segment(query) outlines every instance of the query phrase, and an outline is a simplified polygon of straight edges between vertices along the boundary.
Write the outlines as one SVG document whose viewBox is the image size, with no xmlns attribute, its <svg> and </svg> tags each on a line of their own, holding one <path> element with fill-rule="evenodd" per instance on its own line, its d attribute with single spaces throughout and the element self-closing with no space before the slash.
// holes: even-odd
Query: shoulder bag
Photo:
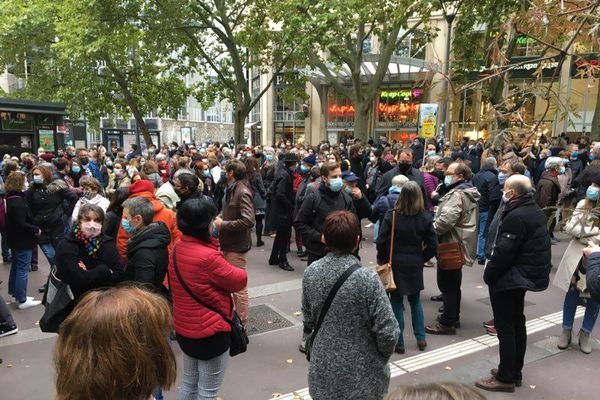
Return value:
<svg viewBox="0 0 600 400">
<path fill-rule="evenodd" d="M 463 245 L 462 230 L 461 233 L 461 238 L 460 242 L 439 243 L 437 250 L 437 265 L 440 270 L 457 270 L 462 268 L 466 261 Z M 464 206 L 463 196 L 459 191 L 463 213 L 461 213 L 460 220 L 464 219 Z"/>
<path fill-rule="evenodd" d="M 47 282 L 47 288 L 42 301 L 45 307 L 44 313 L 39 322 L 39 326 L 42 332 L 46 332 L 57 333 L 61 324 L 66 318 L 72 310 L 74 303 L 74 295 L 69 285 L 59 279 L 56 275 L 56 266 L 53 266 Z"/>
<path fill-rule="evenodd" d="M 233 309 L 233 319 L 230 319 L 219 310 L 214 307 L 209 305 L 202 300 L 195 294 L 191 290 L 182 278 L 178 268 L 176 256 L 176 250 L 177 246 L 175 246 L 173 250 L 173 263 L 175 272 L 180 283 L 189 296 L 193 298 L 198 303 L 204 307 L 220 315 L 231 327 L 231 331 L 230 336 L 231 340 L 231 344 L 229 353 L 232 357 L 242 353 L 246 352 L 249 339 L 246 331 L 236 311 Z"/>
<path fill-rule="evenodd" d="M 382 265 L 377 265 L 375 269 L 383 285 L 386 292 L 392 292 L 397 289 L 394 278 L 392 267 L 392 261 L 394 245 L 395 230 L 396 220 L 396 215 L 397 211 L 394 209 L 392 209 L 392 215 L 391 236 L 389 254 L 389 258 L 387 263 Z"/>
<path fill-rule="evenodd" d="M 338 279 L 330 291 L 321 309 L 317 322 L 313 331 L 310 335 L 306 340 L 305 347 L 305 352 L 307 360 L 310 361 L 310 356 L 314 340 L 330 307 L 330 306 L 336 295 L 338 291 L 347 279 L 357 270 L 362 267 L 358 264 L 354 264 L 345 271 Z"/>
</svg>

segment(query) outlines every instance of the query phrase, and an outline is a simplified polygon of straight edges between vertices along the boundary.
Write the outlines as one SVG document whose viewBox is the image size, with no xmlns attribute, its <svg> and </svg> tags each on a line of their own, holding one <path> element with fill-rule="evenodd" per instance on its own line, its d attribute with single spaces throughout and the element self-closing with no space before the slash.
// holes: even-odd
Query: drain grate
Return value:
<svg viewBox="0 0 600 400">
<path fill-rule="evenodd" d="M 249 309 L 249 318 L 247 328 L 248 335 L 252 335 L 277 330 L 293 326 L 293 323 L 287 319 L 282 315 L 266 304 L 261 304 L 259 305 L 251 306 Z"/>
<path fill-rule="evenodd" d="M 477 300 L 478 302 L 491 306 L 491 302 L 489 297 L 484 298 L 478 299 Z M 525 300 L 524 302 L 524 306 L 527 307 L 531 306 L 536 305 L 536 303 L 529 301 Z"/>
</svg>

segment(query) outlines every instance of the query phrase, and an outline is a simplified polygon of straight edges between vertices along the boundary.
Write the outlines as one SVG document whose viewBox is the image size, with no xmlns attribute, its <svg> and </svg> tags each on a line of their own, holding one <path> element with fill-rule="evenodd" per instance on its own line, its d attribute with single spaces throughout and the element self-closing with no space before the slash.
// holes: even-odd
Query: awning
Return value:
<svg viewBox="0 0 600 400">
<path fill-rule="evenodd" d="M 250 129 L 261 123 L 261 121 L 255 121 L 257 122 L 246 123 L 244 127 L 246 129 Z"/>
<path fill-rule="evenodd" d="M 38 113 L 37 114 L 66 115 L 66 105 L 62 103 L 56 103 L 35 101 L 11 99 L 7 98 L 0 98 L 0 111 L 9 112 Z"/>
</svg>

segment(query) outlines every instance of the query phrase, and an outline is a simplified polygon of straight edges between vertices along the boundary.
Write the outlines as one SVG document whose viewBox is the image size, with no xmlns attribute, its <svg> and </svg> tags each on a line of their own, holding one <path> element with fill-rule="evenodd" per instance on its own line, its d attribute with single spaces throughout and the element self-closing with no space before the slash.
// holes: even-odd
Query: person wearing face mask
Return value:
<svg viewBox="0 0 600 400">
<path fill-rule="evenodd" d="M 352 172 L 348 171 L 342 173 L 342 178 L 344 185 L 343 189 L 352 199 L 357 213 L 357 217 L 361 220 L 364 218 L 368 218 L 371 214 L 371 205 L 366 197 L 360 187 L 361 179 Z"/>
<path fill-rule="evenodd" d="M 113 169 L 109 179 L 109 184 L 106 190 L 107 195 L 110 196 L 119 188 L 125 188 L 131 185 L 131 181 L 128 176 L 121 162 L 115 162 L 113 165 Z"/>
<path fill-rule="evenodd" d="M 154 211 L 152 203 L 146 198 L 139 197 L 126 200 L 123 204 L 123 213 L 121 223 L 123 227 L 131 236 L 127 243 L 127 253 L 128 261 L 125 269 L 124 280 L 143 284 L 149 289 L 166 296 L 168 291 L 163 285 L 168 266 L 168 246 L 171 241 L 170 232 L 164 223 L 159 221 L 153 223 Z"/>
<path fill-rule="evenodd" d="M 365 181 L 367 190 L 367 196 L 370 202 L 375 201 L 376 195 L 375 189 L 378 181 L 382 175 L 380 169 L 380 159 L 379 161 L 380 151 L 371 151 L 369 155 L 369 160 L 366 164 L 364 172 Z"/>
<path fill-rule="evenodd" d="M 69 161 L 64 158 L 58 158 L 54 160 L 55 170 L 54 174 L 52 179 L 55 180 L 59 179 L 65 181 L 70 189 L 77 191 L 75 187 L 74 181 L 72 177 L 70 176 L 69 171 L 70 173 Z"/>
<path fill-rule="evenodd" d="M 471 183 L 472 173 L 468 166 L 462 163 L 453 163 L 448 167 L 444 180 L 447 192 L 441 199 L 434 217 L 434 229 L 437 235 L 439 243 L 459 243 L 463 248 L 466 266 L 472 266 L 477 252 L 477 228 L 479 217 L 478 202 L 481 196 L 475 186 Z M 460 313 L 462 269 L 446 270 L 437 267 L 437 283 L 442 294 L 443 312 L 432 325 L 426 327 L 426 333 L 433 334 L 452 335 L 456 334 L 456 328 L 460 326 Z"/>
<path fill-rule="evenodd" d="M 79 160 L 80 164 L 82 168 L 82 174 L 94 177 L 104 186 L 104 179 L 97 164 L 95 160 L 90 157 L 88 151 L 84 149 L 80 149 L 77 156 Z"/>
<path fill-rule="evenodd" d="M 409 149 L 403 149 L 398 152 L 396 158 L 398 162 L 397 166 L 385 173 L 379 181 L 376 190 L 377 196 L 381 196 L 387 194 L 391 185 L 391 181 L 394 176 L 401 174 L 407 176 L 408 179 L 417 183 L 423 189 L 423 193 L 425 193 L 423 177 L 422 172 L 415 168 L 413 168 L 413 152 Z"/>
<path fill-rule="evenodd" d="M 505 206 L 499 230 L 495 240 L 493 252 L 484 272 L 484 280 L 489 289 L 490 299 L 499 340 L 499 366 L 490 371 L 490 377 L 477 382 L 476 386 L 484 390 L 502 392 L 515 392 L 515 386 L 521 386 L 523 379 L 522 372 L 527 344 L 526 318 L 524 314 L 525 295 L 527 291 L 541 292 L 548 288 L 551 268 L 551 244 L 545 215 L 533 199 L 531 182 L 526 176 L 516 175 L 509 178 L 504 185 Z"/>
<path fill-rule="evenodd" d="M 85 204 L 80 209 L 77 220 L 71 233 L 58 246 L 56 256 L 56 274 L 58 278 L 70 286 L 75 299 L 74 303 L 88 291 L 107 286 L 113 286 L 122 281 L 124 273 L 124 268 L 113 238 L 102 234 L 102 225 L 104 221 L 104 211 L 99 207 L 92 204 Z"/>
<path fill-rule="evenodd" d="M 15 300 L 19 309 L 25 309 L 39 305 L 41 302 L 27 296 L 28 271 L 32 257 L 32 250 L 36 245 L 36 237 L 42 232 L 34 221 L 32 212 L 25 199 L 25 192 L 28 186 L 25 174 L 20 171 L 14 171 L 5 179 L 6 223 L 6 230 L 3 234 L 6 238 L 12 256 L 8 287 L 8 292 Z"/>
<path fill-rule="evenodd" d="M 479 222 L 478 245 L 477 260 L 479 265 L 485 265 L 485 242 L 487 235 L 488 219 L 489 215 L 493 216 L 498 208 L 502 195 L 498 177 L 497 166 L 497 162 L 495 158 L 491 157 L 484 160 L 481 170 L 473 176 L 473 183 L 481 195 L 479 202 Z"/>
<path fill-rule="evenodd" d="M 199 188 L 199 179 L 194 175 L 190 173 L 185 172 L 180 174 L 173 178 L 172 185 L 175 192 L 179 198 L 179 201 L 176 208 L 179 209 L 183 203 L 191 199 L 198 198 L 202 199 L 205 197 L 202 192 Z"/>
<path fill-rule="evenodd" d="M 289 263 L 287 259 L 287 248 L 291 235 L 294 206 L 293 175 L 297 167 L 298 160 L 296 154 L 288 153 L 283 159 L 283 166 L 278 169 L 276 173 L 275 178 L 270 190 L 271 203 L 270 218 L 271 227 L 276 230 L 276 234 L 269 260 L 268 261 L 269 265 L 277 265 L 282 269 L 286 271 L 293 271 L 293 267 Z"/>
<path fill-rule="evenodd" d="M 535 198 L 537 203 L 544 211 L 547 217 L 552 220 L 549 228 L 553 243 L 557 243 L 559 241 L 553 236 L 553 231 L 556 224 L 556 219 L 555 217 L 561 188 L 558 178 L 559 174 L 564 174 L 565 168 L 562 158 L 556 157 L 550 157 L 546 159 L 545 170 L 542 174 L 537 184 Z"/>
<path fill-rule="evenodd" d="M 75 188 L 79 188 L 79 182 L 81 177 L 85 175 L 78 160 L 74 158 L 70 162 L 70 168 L 69 173 L 68 173 L 72 180 Z"/>
<path fill-rule="evenodd" d="M 263 225 L 266 207 L 266 189 L 264 186 L 260 172 L 260 165 L 258 159 L 254 157 L 250 157 L 245 160 L 247 179 L 253 194 L 253 202 L 255 217 L 255 231 L 257 239 L 257 247 L 263 246 L 264 242 L 262 241 Z"/>
<path fill-rule="evenodd" d="M 78 199 L 77 194 L 70 190 L 65 182 L 60 180 L 51 181 L 52 174 L 51 169 L 46 166 L 37 166 L 32 171 L 33 177 L 32 184 L 26 192 L 25 197 L 32 211 L 34 223 L 40 228 L 42 232 L 38 237 L 38 243 L 52 267 L 55 265 L 55 251 L 60 241 L 64 238 L 65 232 L 65 222 L 68 220 L 74 206 Z"/>
<path fill-rule="evenodd" d="M 403 175 L 398 175 L 392 179 L 392 186 L 390 187 L 388 195 L 379 197 L 373 205 L 371 214 L 369 217 L 370 222 L 376 223 L 376 227 L 374 236 L 374 240 L 376 243 L 378 236 L 378 230 L 388 210 L 394 208 L 397 200 L 405 183 L 409 181 L 407 177 Z"/>
<path fill-rule="evenodd" d="M 93 204 L 99 206 L 105 213 L 110 203 L 109 200 L 100 194 L 100 183 L 94 178 L 87 178 L 81 185 L 82 192 L 82 196 L 77 202 L 73 210 L 72 217 L 72 222 L 75 222 L 79 214 L 79 210 L 83 204 Z"/>
<path fill-rule="evenodd" d="M 167 156 L 163 154 L 158 154 L 156 157 L 158 172 L 161 178 L 163 183 L 164 183 L 168 182 L 171 176 L 171 168 L 170 164 L 167 159 Z"/>
<path fill-rule="evenodd" d="M 179 239 L 180 235 L 177 225 L 175 213 L 166 207 L 154 194 L 154 187 L 152 183 L 145 179 L 141 179 L 129 185 L 129 198 L 135 198 L 140 197 L 148 199 L 152 203 L 155 212 L 153 222 L 159 221 L 163 222 L 169 230 L 171 237 L 171 242 L 168 249 L 171 250 L 174 243 Z M 120 226 L 117 235 L 117 247 L 123 259 L 127 260 L 127 242 L 131 235 L 125 230 L 123 226 Z"/>
<path fill-rule="evenodd" d="M 586 276 L 588 267 L 588 261 L 582 257 L 583 249 L 591 243 L 595 245 L 600 244 L 598 235 L 600 231 L 596 219 L 592 210 L 598 207 L 598 201 L 600 197 L 600 174 L 592 178 L 592 184 L 586 189 L 586 198 L 578 202 L 577 206 L 566 225 L 564 231 L 572 238 L 562 258 L 553 281 L 553 284 L 565 292 L 565 296 L 563 308 L 563 315 L 562 334 L 559 340 L 558 348 L 563 350 L 568 348 L 571 342 L 575 313 L 582 298 L 587 298 L 585 312 L 582 327 L 579 333 L 579 342 L 580 350 L 585 354 L 591 353 L 592 347 L 590 336 L 600 311 L 600 303 L 588 295 Z"/>
</svg>

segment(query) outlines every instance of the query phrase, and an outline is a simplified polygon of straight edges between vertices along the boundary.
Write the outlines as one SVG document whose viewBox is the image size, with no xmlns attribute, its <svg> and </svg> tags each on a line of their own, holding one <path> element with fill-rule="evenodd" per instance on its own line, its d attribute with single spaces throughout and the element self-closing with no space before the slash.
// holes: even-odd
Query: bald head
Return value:
<svg viewBox="0 0 600 400">
<path fill-rule="evenodd" d="M 530 179 L 523 175 L 512 175 L 507 179 L 505 183 L 504 188 L 505 193 L 511 190 L 515 191 L 514 197 L 519 197 L 531 192 L 532 188 Z"/>
</svg>

